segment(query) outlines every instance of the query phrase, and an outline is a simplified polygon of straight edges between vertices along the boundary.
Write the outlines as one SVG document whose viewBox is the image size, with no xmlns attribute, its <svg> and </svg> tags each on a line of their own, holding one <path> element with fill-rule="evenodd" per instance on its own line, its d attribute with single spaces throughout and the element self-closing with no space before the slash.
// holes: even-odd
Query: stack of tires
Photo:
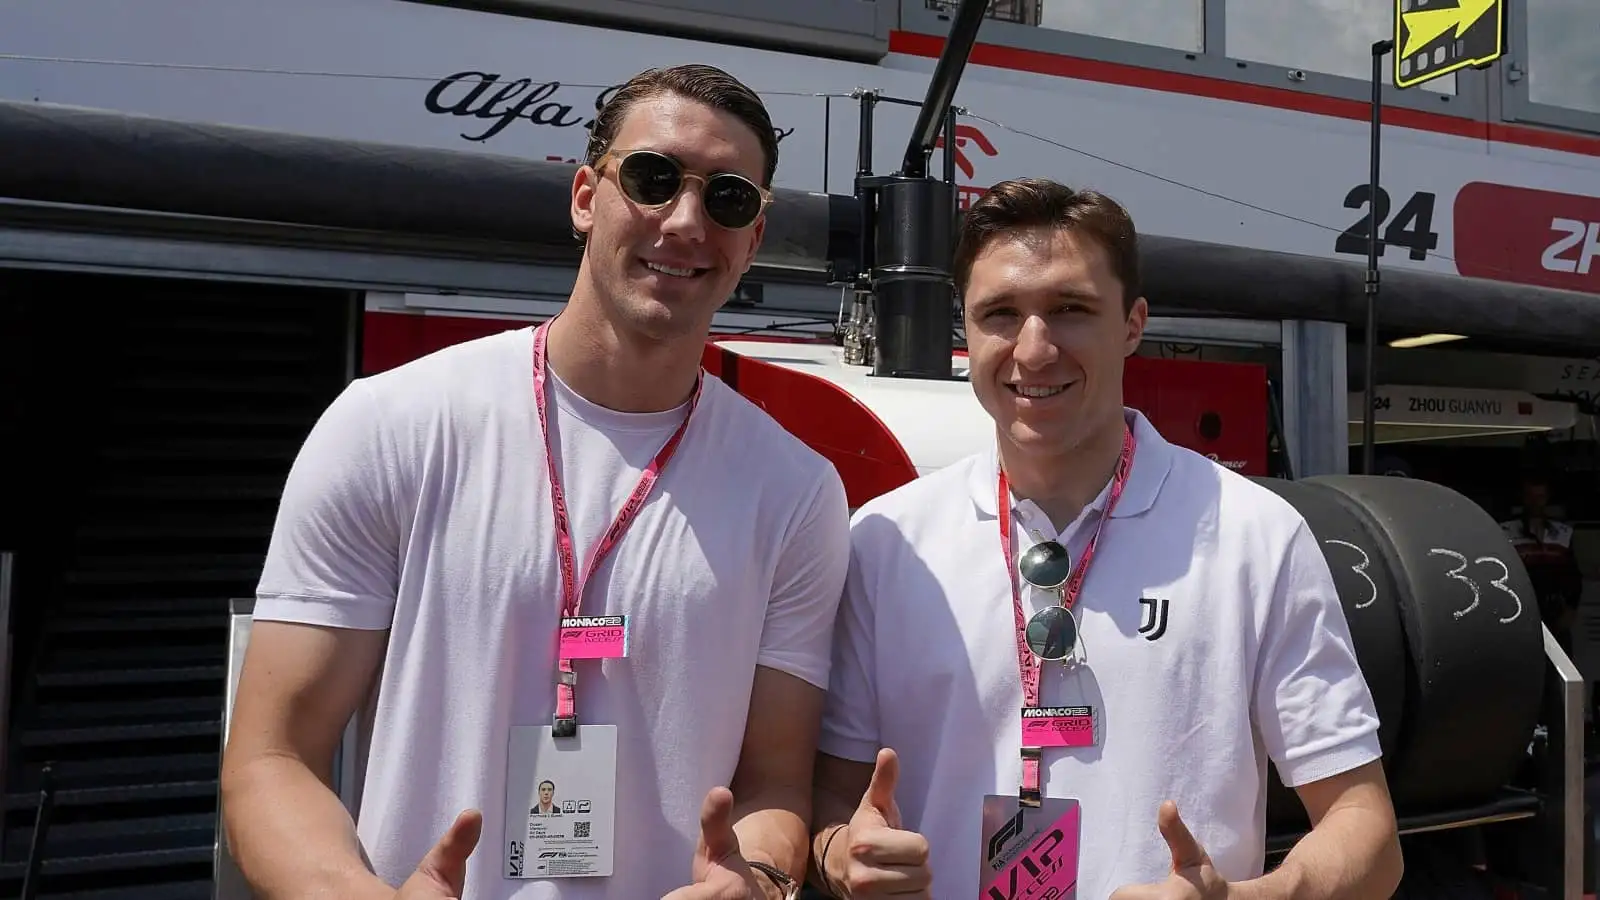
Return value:
<svg viewBox="0 0 1600 900">
<path fill-rule="evenodd" d="M 1398 814 L 1403 817 L 1463 810 L 1492 801 L 1521 764 L 1537 721 L 1545 674 L 1541 619 L 1529 578 L 1495 520 L 1470 500 L 1441 485 L 1409 479 L 1361 476 L 1327 476 L 1294 481 L 1256 479 L 1284 498 L 1302 514 L 1323 548 L 1349 623 L 1356 651 L 1378 709 L 1387 776 Z M 1300 802 L 1270 773 L 1267 827 L 1272 835 L 1303 831 L 1308 825 Z"/>
</svg>

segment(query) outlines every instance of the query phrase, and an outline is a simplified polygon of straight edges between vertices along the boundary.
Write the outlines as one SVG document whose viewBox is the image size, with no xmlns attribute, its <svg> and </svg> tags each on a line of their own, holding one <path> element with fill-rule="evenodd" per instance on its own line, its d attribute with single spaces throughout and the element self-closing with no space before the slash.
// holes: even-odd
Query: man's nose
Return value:
<svg viewBox="0 0 1600 900">
<path fill-rule="evenodd" d="M 667 209 L 667 216 L 663 223 L 663 232 L 685 240 L 698 243 L 704 241 L 708 223 L 699 185 L 691 182 L 685 184 L 682 190 Z"/>
<path fill-rule="evenodd" d="M 1031 368 L 1042 368 L 1055 362 L 1060 353 L 1054 342 L 1048 325 L 1040 316 L 1028 316 L 1022 324 L 1012 355 L 1018 364 Z"/>
</svg>

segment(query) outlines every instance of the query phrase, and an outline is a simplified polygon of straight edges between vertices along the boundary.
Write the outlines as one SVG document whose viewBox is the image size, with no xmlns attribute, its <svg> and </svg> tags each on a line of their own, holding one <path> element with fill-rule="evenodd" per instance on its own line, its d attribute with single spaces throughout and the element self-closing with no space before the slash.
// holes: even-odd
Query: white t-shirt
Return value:
<svg viewBox="0 0 1600 900">
<path fill-rule="evenodd" d="M 1290 786 L 1331 776 L 1378 758 L 1377 717 L 1327 564 L 1303 517 L 1278 496 L 1196 454 L 1166 442 L 1142 415 L 1129 410 L 1138 444 L 1130 480 L 1102 536 L 1077 605 L 1087 666 L 1070 674 L 1058 663 L 1045 663 L 1040 684 L 1041 706 L 1094 706 L 1097 746 L 1043 751 L 1044 795 L 1079 799 L 1082 806 L 1079 898 L 1102 900 L 1123 884 L 1162 880 L 1172 858 L 1157 828 L 1158 805 L 1169 798 L 1227 879 L 1259 876 L 1264 864 L 1265 773 L 1269 757 Z M 1016 795 L 1020 782 L 1020 684 L 1010 584 L 996 520 L 997 456 L 991 449 L 874 499 L 855 512 L 852 529 L 853 556 L 837 630 L 834 671 L 820 749 L 841 758 L 870 763 L 880 745 L 895 748 L 902 759 L 897 797 L 906 826 L 929 839 L 936 896 L 974 896 L 979 884 L 981 805 L 984 794 Z M 1065 540 L 1074 561 L 1081 556 L 1108 497 L 1107 489 L 1062 535 L 1030 500 L 1014 505 L 1013 552 L 1018 557 L 1035 542 L 1031 533 Z M 1025 616 L 1057 599 L 1022 584 Z"/>
<path fill-rule="evenodd" d="M 718 379 L 708 376 L 690 428 L 641 512 L 586 588 L 582 614 L 625 614 L 632 634 L 628 659 L 577 661 L 579 721 L 619 727 L 615 876 L 538 882 L 502 878 L 508 731 L 512 725 L 550 725 L 554 705 L 555 635 L 561 588 L 546 462 L 532 392 L 532 329 L 521 329 L 455 346 L 350 385 L 315 425 L 289 475 L 259 590 L 255 619 L 391 630 L 380 684 L 366 715 L 370 735 L 357 822 L 358 837 L 380 877 L 401 884 L 462 808 L 482 809 L 485 830 L 471 862 L 464 900 L 634 900 L 658 896 L 688 881 L 703 797 L 712 787 L 729 784 L 739 759 L 755 667 L 768 666 L 826 688 L 834 618 L 848 563 L 848 507 L 834 467 Z M 552 377 L 550 410 L 580 567 L 684 412 L 622 414 L 589 404 Z"/>
</svg>

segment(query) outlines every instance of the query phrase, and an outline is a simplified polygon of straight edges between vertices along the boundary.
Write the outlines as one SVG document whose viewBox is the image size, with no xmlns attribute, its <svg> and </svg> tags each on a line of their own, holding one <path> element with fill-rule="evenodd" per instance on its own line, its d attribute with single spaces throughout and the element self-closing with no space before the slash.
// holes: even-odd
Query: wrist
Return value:
<svg viewBox="0 0 1600 900">
<path fill-rule="evenodd" d="M 840 824 L 833 827 L 827 834 L 822 843 L 822 848 L 816 865 L 822 882 L 821 886 L 829 895 L 837 900 L 850 900 L 850 893 L 846 879 L 848 855 L 847 850 L 850 839 L 848 824 Z"/>
</svg>

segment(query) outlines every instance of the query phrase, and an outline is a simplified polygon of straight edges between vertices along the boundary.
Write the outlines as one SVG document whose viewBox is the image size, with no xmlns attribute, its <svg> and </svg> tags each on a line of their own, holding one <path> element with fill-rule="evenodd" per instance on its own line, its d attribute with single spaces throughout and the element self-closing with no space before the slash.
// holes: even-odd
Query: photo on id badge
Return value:
<svg viewBox="0 0 1600 900">
<path fill-rule="evenodd" d="M 978 900 L 1076 900 L 1081 832 L 1081 808 L 1077 800 L 1045 797 L 1039 807 L 1023 806 L 1016 796 L 987 795 L 983 801 Z"/>
<path fill-rule="evenodd" d="M 617 736 L 615 726 L 579 724 L 576 737 L 555 739 L 550 726 L 512 728 L 509 750 L 504 845 L 506 878 L 537 879 L 612 875 L 613 865 Z"/>
</svg>

